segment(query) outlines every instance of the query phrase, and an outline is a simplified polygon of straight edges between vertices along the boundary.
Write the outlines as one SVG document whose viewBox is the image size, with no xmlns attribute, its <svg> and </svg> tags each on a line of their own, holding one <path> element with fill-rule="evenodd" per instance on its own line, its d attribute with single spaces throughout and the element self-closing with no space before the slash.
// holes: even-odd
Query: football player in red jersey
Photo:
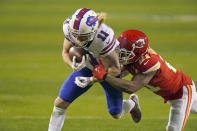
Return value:
<svg viewBox="0 0 197 131">
<path fill-rule="evenodd" d="M 190 113 L 197 113 L 197 96 L 196 89 L 194 83 L 191 78 L 179 70 L 173 67 L 158 54 L 154 50 L 149 47 L 148 39 L 146 35 L 142 32 L 137 30 L 128 30 L 123 32 L 118 39 L 120 43 L 120 46 L 118 50 L 120 62 L 123 66 L 123 70 L 122 74 L 123 76 L 130 73 L 134 76 L 131 81 L 113 77 L 107 73 L 104 67 L 101 62 L 97 65 L 94 66 L 93 76 L 98 79 L 104 80 L 108 82 L 113 86 L 125 92 L 129 93 L 133 93 L 142 88 L 145 87 L 164 98 L 165 102 L 167 102 L 171 105 L 168 124 L 166 127 L 166 131 L 181 131 L 183 130 L 188 117 Z"/>
</svg>

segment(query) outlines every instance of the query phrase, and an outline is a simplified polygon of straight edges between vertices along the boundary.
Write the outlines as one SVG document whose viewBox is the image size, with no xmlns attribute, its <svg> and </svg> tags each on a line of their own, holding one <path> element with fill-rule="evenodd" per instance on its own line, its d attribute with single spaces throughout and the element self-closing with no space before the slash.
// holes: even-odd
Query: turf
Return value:
<svg viewBox="0 0 197 131">
<path fill-rule="evenodd" d="M 167 0 L 163 1 L 153 0 L 120 0 L 103 0 L 97 1 L 88 0 L 84 1 L 80 0 L 20 0 L 1 0 L 0 3 L 0 100 L 0 131 L 47 131 L 48 124 L 53 106 L 53 102 L 57 95 L 62 83 L 71 72 L 72 70 L 63 63 L 61 56 L 62 45 L 64 37 L 62 31 L 62 22 L 73 13 L 76 9 L 84 7 L 91 8 L 99 12 L 106 12 L 108 15 L 106 23 L 113 28 L 117 37 L 123 31 L 127 29 L 139 29 L 143 31 L 148 35 L 151 46 L 173 65 L 192 77 L 195 82 L 197 82 L 197 73 L 196 69 L 197 63 L 197 45 L 196 41 L 197 31 L 197 0 Z M 127 115 L 121 119 L 115 121 L 108 113 L 104 94 L 101 86 L 97 84 L 73 103 L 67 111 L 65 123 L 62 131 L 122 131 L 134 130 L 139 131 L 164 131 L 168 120 L 169 104 L 163 104 L 163 99 L 144 88 L 138 92 L 143 115 L 142 121 L 138 124 L 133 123 L 129 115 Z M 197 119 L 196 115 L 191 114 L 184 131 L 195 131 L 197 127 L 196 123 Z M 129 94 L 124 94 L 126 100 Z"/>
</svg>

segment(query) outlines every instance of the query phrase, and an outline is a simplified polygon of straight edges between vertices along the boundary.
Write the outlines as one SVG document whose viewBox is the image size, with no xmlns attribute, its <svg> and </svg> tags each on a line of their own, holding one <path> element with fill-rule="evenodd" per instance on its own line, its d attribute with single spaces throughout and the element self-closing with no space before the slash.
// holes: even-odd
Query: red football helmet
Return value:
<svg viewBox="0 0 197 131">
<path fill-rule="evenodd" d="M 119 36 L 118 41 L 120 42 L 119 49 L 119 56 L 120 62 L 124 65 L 131 63 L 134 63 L 138 61 L 141 56 L 145 55 L 147 51 L 149 46 L 148 42 L 148 38 L 147 37 L 143 32 L 136 30 L 128 30 L 124 32 Z"/>
</svg>

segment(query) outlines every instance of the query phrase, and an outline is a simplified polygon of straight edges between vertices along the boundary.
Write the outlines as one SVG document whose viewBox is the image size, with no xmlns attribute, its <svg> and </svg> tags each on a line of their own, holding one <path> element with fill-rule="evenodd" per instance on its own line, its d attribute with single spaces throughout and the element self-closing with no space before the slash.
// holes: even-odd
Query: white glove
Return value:
<svg viewBox="0 0 197 131">
<path fill-rule="evenodd" d="M 93 84 L 93 77 L 76 77 L 75 80 L 75 84 L 80 87 L 83 88 L 85 88 L 87 85 L 92 84 Z"/>
<path fill-rule="evenodd" d="M 89 59 L 89 55 L 87 54 L 85 55 L 83 55 L 82 60 L 80 63 L 77 63 L 76 60 L 76 56 L 74 56 L 72 62 L 73 60 L 72 66 L 73 70 L 78 71 L 85 67 L 87 62 Z"/>
</svg>

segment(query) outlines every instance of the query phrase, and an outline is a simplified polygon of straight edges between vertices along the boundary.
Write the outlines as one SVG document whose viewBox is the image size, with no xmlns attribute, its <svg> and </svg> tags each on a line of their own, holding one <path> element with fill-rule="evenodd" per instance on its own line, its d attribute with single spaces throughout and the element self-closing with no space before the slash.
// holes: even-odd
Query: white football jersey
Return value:
<svg viewBox="0 0 197 131">
<path fill-rule="evenodd" d="M 114 32 L 110 27 L 105 24 L 101 24 L 97 31 L 95 36 L 92 42 L 86 45 L 85 49 L 88 50 L 96 59 L 104 57 L 109 54 L 113 51 L 115 50 L 115 49 L 119 44 L 119 43 L 114 34 Z M 74 45 L 76 44 L 74 43 L 72 43 L 69 37 L 68 28 L 69 23 L 70 19 L 69 17 L 63 24 L 63 30 L 65 38 L 69 41 Z"/>
</svg>

